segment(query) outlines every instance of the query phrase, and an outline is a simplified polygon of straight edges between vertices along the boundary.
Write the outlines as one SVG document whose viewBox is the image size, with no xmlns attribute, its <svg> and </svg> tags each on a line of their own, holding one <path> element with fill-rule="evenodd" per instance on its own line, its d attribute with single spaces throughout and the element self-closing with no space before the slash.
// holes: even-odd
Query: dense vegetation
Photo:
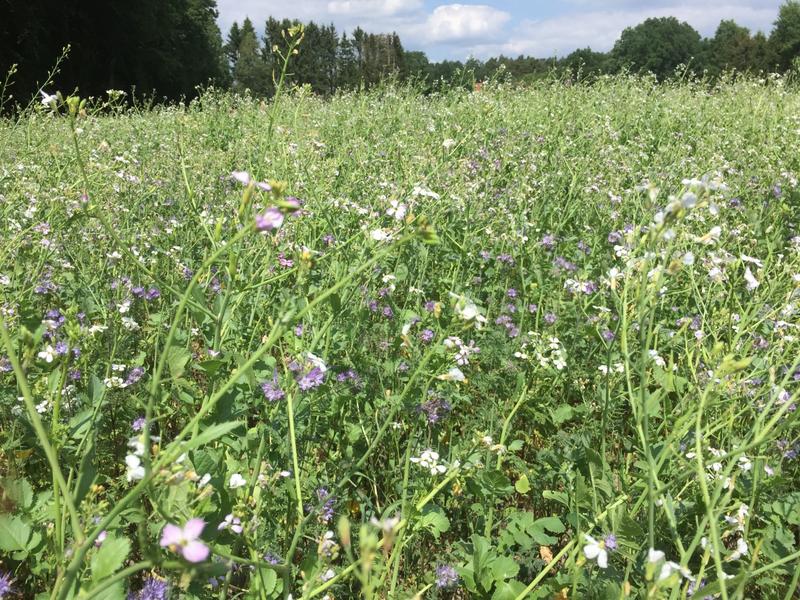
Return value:
<svg viewBox="0 0 800 600">
<path fill-rule="evenodd" d="M 368 89 L 387 79 L 416 82 L 425 91 L 455 86 L 468 86 L 494 78 L 500 69 L 517 81 L 535 81 L 557 73 L 564 78 L 587 78 L 619 72 L 654 73 L 660 80 L 695 75 L 715 78 L 727 71 L 762 73 L 790 71 L 800 53 L 800 1 L 788 0 L 781 6 L 771 33 L 752 32 L 730 20 L 722 20 L 714 36 L 705 40 L 689 25 L 671 17 L 652 18 L 624 30 L 610 53 L 579 49 L 564 57 L 495 57 L 485 60 L 431 62 L 423 51 L 405 51 L 398 34 L 366 32 L 359 27 L 350 32 L 339 32 L 331 25 L 268 18 L 264 24 L 234 23 L 223 40 L 216 23 L 216 0 L 109 0 L 85 2 L 27 2 L 0 0 L 0 77 L 9 73 L 3 96 L 6 113 L 17 103 L 23 105 L 39 90 L 63 49 L 69 45 L 67 57 L 59 62 L 53 80 L 58 90 L 77 90 L 84 96 L 102 96 L 109 88 L 125 92 L 129 100 L 161 101 L 195 97 L 201 87 L 231 88 L 261 97 L 272 97 L 288 43 L 282 32 L 302 29 L 303 40 L 286 83 L 308 85 L 313 92 L 328 96 L 340 90 Z"/>
<path fill-rule="evenodd" d="M 349 598 L 420 598 L 793 597 L 798 587 L 800 516 L 797 398 L 800 393 L 800 259 L 797 94 L 782 77 L 698 85 L 616 75 L 585 86 L 547 80 L 525 91 L 492 84 L 478 94 L 457 90 L 421 97 L 412 89 L 389 87 L 322 100 L 301 87 L 270 102 L 212 91 L 185 105 L 130 111 L 113 98 L 93 103 L 54 96 L 0 127 L 0 427 L 1 431 L 0 598 Z"/>
</svg>

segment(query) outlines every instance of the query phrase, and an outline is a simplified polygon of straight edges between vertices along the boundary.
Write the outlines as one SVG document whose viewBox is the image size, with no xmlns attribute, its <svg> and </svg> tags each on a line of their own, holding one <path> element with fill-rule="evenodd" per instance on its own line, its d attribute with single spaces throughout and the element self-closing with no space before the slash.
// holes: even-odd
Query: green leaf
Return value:
<svg viewBox="0 0 800 600">
<path fill-rule="evenodd" d="M 423 512 L 418 521 L 419 527 L 426 529 L 431 533 L 437 540 L 441 534 L 449 530 L 450 524 L 442 509 L 436 506 L 430 506 L 423 510 Z"/>
<path fill-rule="evenodd" d="M 515 483 L 515 488 L 518 493 L 523 494 L 527 494 L 531 489 L 529 480 L 524 473 Z"/>
<path fill-rule="evenodd" d="M 78 598 L 90 598 L 93 600 L 123 600 L 125 597 L 123 582 L 117 582 L 99 593 L 93 591 L 85 592 L 82 591 Z"/>
<path fill-rule="evenodd" d="M 89 491 L 97 476 L 97 470 L 95 466 L 95 457 L 94 442 L 92 439 L 89 443 L 81 461 L 78 478 L 75 490 L 75 504 L 79 506 Z"/>
<path fill-rule="evenodd" d="M 256 597 L 271 597 L 275 591 L 277 580 L 277 575 L 274 570 L 266 568 L 260 568 L 255 575 L 251 577 L 250 592 Z"/>
<path fill-rule="evenodd" d="M 197 436 L 187 441 L 181 446 L 184 450 L 188 450 L 202 446 L 242 426 L 244 422 L 238 421 L 222 423 L 212 425 L 208 427 Z"/>
<path fill-rule="evenodd" d="M 515 438 L 508 446 L 508 451 L 514 453 L 512 452 L 517 452 L 523 448 L 524 443 L 522 440 L 516 439 Z"/>
<path fill-rule="evenodd" d="M 499 556 L 493 560 L 490 567 L 496 581 L 501 581 L 516 576 L 519 571 L 519 566 L 512 558 L 505 556 Z"/>
<path fill-rule="evenodd" d="M 652 393 L 646 391 L 646 396 L 644 404 L 645 410 L 648 416 L 658 416 L 661 412 L 661 404 L 662 388 Z"/>
<path fill-rule="evenodd" d="M 171 346 L 166 352 L 166 360 L 169 371 L 172 378 L 175 379 L 179 378 L 184 373 L 187 364 L 191 358 L 191 353 L 184 348 L 176 346 Z"/>
<path fill-rule="evenodd" d="M 551 413 L 551 418 L 553 422 L 556 426 L 560 425 L 565 422 L 570 420 L 574 415 L 574 410 L 572 406 L 565 404 L 560 406 Z"/>
<path fill-rule="evenodd" d="M 501 470 L 488 470 L 481 471 L 477 478 L 481 486 L 483 492 L 489 496 L 496 496 L 503 497 L 508 495 L 513 492 L 513 487 L 507 476 Z"/>
<path fill-rule="evenodd" d="M 9 552 L 26 550 L 31 534 L 31 527 L 20 518 L 6 515 L 0 515 L 0 550 Z"/>
<path fill-rule="evenodd" d="M 497 584 L 495 591 L 492 597 L 492 600 L 515 600 L 525 589 L 525 585 L 517 580 L 507 581 L 501 582 Z"/>
<path fill-rule="evenodd" d="M 565 531 L 565 527 L 557 517 L 546 517 L 535 520 L 528 534 L 540 545 L 551 545 L 556 543 L 558 539 L 547 534 L 546 531 L 557 533 L 561 533 Z"/>
<path fill-rule="evenodd" d="M 0 478 L 0 498 L 6 498 L 12 502 L 17 509 L 29 509 L 33 503 L 33 490 L 31 485 L 27 480 L 23 479 L 15 480 Z"/>
<path fill-rule="evenodd" d="M 101 581 L 114 573 L 117 569 L 121 567 L 127 557 L 130 550 L 130 543 L 127 538 L 113 538 L 109 537 L 104 540 L 98 551 L 92 559 L 91 564 L 92 577 L 93 581 L 97 582 Z"/>
</svg>

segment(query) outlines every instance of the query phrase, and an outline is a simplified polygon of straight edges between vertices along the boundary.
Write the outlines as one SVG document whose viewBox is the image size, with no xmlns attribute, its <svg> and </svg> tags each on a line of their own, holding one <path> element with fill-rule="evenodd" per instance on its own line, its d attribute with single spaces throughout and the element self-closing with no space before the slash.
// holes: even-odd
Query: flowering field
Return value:
<svg viewBox="0 0 800 600">
<path fill-rule="evenodd" d="M 324 101 L 297 90 L 270 104 L 211 92 L 187 106 L 130 111 L 111 99 L 86 102 L 54 95 L 0 128 L 0 507 L 0 598 L 375 598 L 794 598 L 800 577 L 800 429 L 795 408 L 800 388 L 800 154 L 800 98 L 785 80 L 723 82 L 714 88 L 617 77 L 590 86 L 543 83 L 524 92 L 498 85 L 425 97 L 393 87 Z"/>
</svg>

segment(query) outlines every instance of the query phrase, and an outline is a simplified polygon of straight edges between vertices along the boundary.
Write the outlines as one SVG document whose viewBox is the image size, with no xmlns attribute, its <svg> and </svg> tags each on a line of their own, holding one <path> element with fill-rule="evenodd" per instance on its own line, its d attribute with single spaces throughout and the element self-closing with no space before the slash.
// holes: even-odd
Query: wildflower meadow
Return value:
<svg viewBox="0 0 800 600">
<path fill-rule="evenodd" d="M 189 103 L 150 107 L 126 104 L 120 93 L 86 99 L 47 89 L 27 110 L 0 126 L 0 599 L 253 599 L 796 598 L 800 576 L 800 428 L 796 411 L 800 384 L 800 97 L 790 76 L 664 82 L 622 74 L 570 85 L 555 77 L 521 89 L 498 79 L 477 92 L 455 89 L 421 95 L 410 85 L 387 85 L 321 99 L 305 88 L 283 89 L 269 102 L 209 89 Z"/>
</svg>

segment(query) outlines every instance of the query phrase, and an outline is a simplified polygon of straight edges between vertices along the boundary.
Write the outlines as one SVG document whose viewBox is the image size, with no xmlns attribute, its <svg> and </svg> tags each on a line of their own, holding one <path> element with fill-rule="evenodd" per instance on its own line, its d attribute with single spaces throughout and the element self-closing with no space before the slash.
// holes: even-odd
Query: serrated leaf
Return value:
<svg viewBox="0 0 800 600">
<path fill-rule="evenodd" d="M 508 451 L 514 453 L 512 452 L 517 452 L 523 448 L 524 443 L 523 441 L 519 439 L 514 439 L 508 446 Z"/>
<path fill-rule="evenodd" d="M 0 550 L 11 552 L 26 550 L 31 534 L 31 527 L 20 518 L 6 515 L 0 515 Z"/>
<path fill-rule="evenodd" d="M 113 574 L 117 569 L 121 567 L 127 557 L 130 550 L 130 543 L 127 538 L 112 538 L 110 537 L 105 539 L 95 555 L 91 561 L 91 569 L 93 581 L 98 582 Z"/>
</svg>

